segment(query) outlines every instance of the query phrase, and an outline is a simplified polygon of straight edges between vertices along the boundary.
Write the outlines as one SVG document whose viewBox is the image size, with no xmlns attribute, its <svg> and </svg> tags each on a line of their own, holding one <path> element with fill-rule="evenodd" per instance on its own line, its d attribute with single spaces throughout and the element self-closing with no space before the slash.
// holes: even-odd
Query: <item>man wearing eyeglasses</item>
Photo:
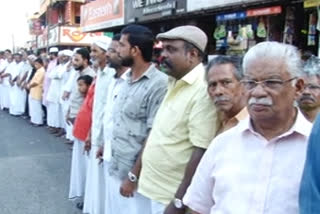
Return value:
<svg viewBox="0 0 320 214">
<path fill-rule="evenodd" d="M 303 80 L 298 78 L 300 70 L 300 59 L 296 47 L 276 42 L 262 42 L 252 48 L 246 54 L 243 61 L 244 79 L 241 81 L 246 89 L 248 98 L 247 106 L 250 117 L 240 122 L 237 126 L 222 133 L 213 140 L 200 163 L 184 198 L 183 203 L 193 210 L 193 214 L 199 213 L 204 214 L 222 213 L 239 214 L 282 214 L 286 213 L 299 214 L 298 201 L 298 193 L 306 155 L 307 141 L 312 125 L 294 105 L 295 98 L 303 88 Z"/>
<path fill-rule="evenodd" d="M 299 108 L 307 119 L 311 122 L 314 122 L 318 112 L 320 111 L 320 60 L 319 58 L 315 56 L 311 56 L 306 62 L 303 68 L 303 76 L 304 82 L 305 84 L 304 89 L 298 99 Z"/>
</svg>

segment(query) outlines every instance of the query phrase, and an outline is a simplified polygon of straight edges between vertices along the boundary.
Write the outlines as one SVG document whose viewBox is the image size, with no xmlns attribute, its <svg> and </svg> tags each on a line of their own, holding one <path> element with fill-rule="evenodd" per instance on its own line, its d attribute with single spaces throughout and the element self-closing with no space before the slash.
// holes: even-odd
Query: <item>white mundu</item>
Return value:
<svg viewBox="0 0 320 214">
<path fill-rule="evenodd" d="M 69 198 L 70 200 L 74 200 L 79 198 L 83 198 L 85 193 L 86 175 L 87 164 L 89 156 L 86 155 L 88 154 L 84 154 L 84 142 L 74 138 L 74 142 L 72 154 L 72 161 L 71 166 L 70 181 Z"/>
<path fill-rule="evenodd" d="M 25 90 L 20 88 L 21 87 L 17 84 L 24 75 L 25 74 L 24 67 L 24 62 L 21 62 L 17 64 L 16 63 L 14 69 L 12 70 L 11 77 L 12 79 L 16 79 L 16 81 L 12 87 L 10 89 L 10 95 L 9 93 L 10 99 L 10 107 L 9 111 L 11 115 L 21 115 L 23 114 L 25 110 L 26 96 L 26 92 Z"/>
</svg>

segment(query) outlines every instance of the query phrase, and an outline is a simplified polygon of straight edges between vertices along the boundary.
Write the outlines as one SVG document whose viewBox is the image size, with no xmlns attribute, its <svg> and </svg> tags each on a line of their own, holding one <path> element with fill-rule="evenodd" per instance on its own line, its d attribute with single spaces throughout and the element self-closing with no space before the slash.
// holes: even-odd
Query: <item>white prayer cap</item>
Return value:
<svg viewBox="0 0 320 214">
<path fill-rule="evenodd" d="M 55 53 L 59 52 L 58 48 L 56 47 L 52 47 L 49 49 L 49 53 Z"/>
<path fill-rule="evenodd" d="M 107 51 L 112 40 L 111 38 L 106 36 L 103 36 L 98 38 L 92 43 L 94 44 L 101 48 L 102 49 L 106 51 Z"/>
<path fill-rule="evenodd" d="M 60 51 L 58 52 L 58 56 L 60 56 L 64 55 L 63 49 L 62 51 Z"/>
<path fill-rule="evenodd" d="M 73 51 L 69 50 L 64 50 L 63 53 L 63 55 L 71 57 L 73 56 Z"/>
<path fill-rule="evenodd" d="M 38 58 L 33 54 L 32 54 L 28 56 L 28 59 L 32 61 L 36 60 Z"/>
</svg>

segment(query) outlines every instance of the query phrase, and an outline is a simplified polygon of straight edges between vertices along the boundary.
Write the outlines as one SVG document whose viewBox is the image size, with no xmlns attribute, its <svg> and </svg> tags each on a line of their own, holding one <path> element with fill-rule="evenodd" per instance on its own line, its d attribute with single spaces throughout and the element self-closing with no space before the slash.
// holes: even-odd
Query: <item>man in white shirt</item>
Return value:
<svg viewBox="0 0 320 214">
<path fill-rule="evenodd" d="M 2 93 L 3 89 L 1 88 L 3 88 L 2 81 L 3 83 L 1 76 L 4 72 L 4 71 L 6 64 L 5 56 L 3 51 L 0 51 L 0 102 L 1 104 L 2 95 L 3 91 Z"/>
<path fill-rule="evenodd" d="M 48 126 L 54 128 L 52 132 L 52 134 L 58 133 L 58 132 L 62 133 L 64 126 L 64 121 L 62 111 L 62 107 L 60 104 L 60 100 L 62 84 L 62 78 L 64 74 L 66 71 L 66 66 L 63 62 L 63 53 L 60 51 L 58 54 L 58 65 L 52 69 L 48 75 L 48 79 L 51 79 L 47 82 L 50 82 L 46 96 L 47 112 L 47 120 Z"/>
<path fill-rule="evenodd" d="M 104 189 L 103 170 L 103 166 L 99 164 L 100 160 L 96 158 L 96 153 L 99 147 L 103 142 L 101 138 L 101 129 L 103 117 L 103 110 L 106 103 L 106 99 L 107 89 L 114 70 L 108 67 L 107 51 L 111 42 L 111 38 L 107 37 L 103 39 L 100 38 L 94 41 L 91 46 L 91 52 L 90 54 L 92 63 L 99 66 L 97 68 L 97 73 L 95 81 L 94 98 L 93 96 L 92 118 L 91 131 L 88 139 L 86 140 L 84 148 L 88 154 L 87 170 L 86 174 L 85 195 L 83 209 L 83 213 L 98 214 L 104 212 Z"/>
<path fill-rule="evenodd" d="M 242 81 L 248 96 L 248 109 L 250 117 L 242 121 L 235 127 L 221 134 L 213 140 L 209 148 L 201 161 L 185 196 L 183 202 L 196 213 L 205 214 L 221 213 L 238 214 L 282 214 L 286 213 L 299 214 L 298 201 L 299 188 L 306 155 L 307 141 L 312 125 L 294 105 L 295 98 L 303 88 L 303 80 L 299 78 L 301 67 L 300 57 L 295 47 L 277 42 L 262 42 L 250 49 L 246 54 L 243 61 L 244 77 Z"/>
<path fill-rule="evenodd" d="M 84 153 L 84 143 L 78 139 L 74 138 L 72 158 L 71 167 L 70 184 L 69 195 L 69 199 L 79 198 L 82 200 L 84 196 L 85 192 L 86 172 L 87 161 L 87 157 Z M 95 72 L 89 67 L 90 57 L 90 53 L 86 48 L 82 48 L 77 50 L 73 57 L 72 64 L 77 73 L 76 78 L 77 79 L 81 76 L 88 75 L 94 78 Z M 70 95 L 70 101 L 67 113 L 66 114 L 66 121 L 69 127 L 71 127 L 71 133 L 73 137 L 73 124 L 76 117 L 79 111 L 84 100 L 84 96 L 79 92 L 77 84 L 75 82 Z M 79 208 L 82 208 L 82 201 L 78 205 Z M 68 127 L 66 131 L 68 133 Z"/>
<path fill-rule="evenodd" d="M 9 110 L 10 104 L 9 91 L 10 93 L 10 82 L 9 84 L 10 76 L 10 71 L 14 62 L 12 57 L 11 52 L 6 51 L 5 53 L 6 59 L 4 66 L 3 71 L 1 75 L 2 83 L 2 93 L 0 105 L 1 109 Z"/>
<path fill-rule="evenodd" d="M 24 112 L 24 108 L 21 108 L 21 103 L 25 103 L 25 100 L 23 100 L 24 96 L 19 92 L 23 92 L 22 91 L 19 87 L 20 77 L 20 75 L 24 75 L 23 69 L 22 54 L 18 53 L 17 52 L 14 56 L 15 65 L 13 69 L 12 68 L 11 77 L 10 84 L 11 84 L 9 97 L 10 95 L 10 107 L 9 112 L 11 115 L 18 116 L 23 114 Z"/>
<path fill-rule="evenodd" d="M 104 174 L 102 164 L 98 166 L 97 162 L 103 159 L 104 154 L 109 154 L 109 150 L 105 153 L 103 153 L 106 142 L 106 134 L 108 134 L 107 128 L 110 128 L 110 116 L 112 109 L 114 101 L 116 98 L 116 93 L 119 89 L 124 80 L 124 76 L 125 72 L 128 68 L 121 65 L 121 59 L 116 51 L 119 45 L 120 34 L 116 34 L 113 38 L 111 43 L 107 50 L 107 54 L 108 66 L 105 70 L 108 74 L 107 80 L 104 81 L 106 89 L 104 90 L 103 97 L 99 98 L 104 100 L 103 102 L 99 101 L 97 92 L 98 93 L 102 94 L 96 86 L 96 94 L 94 102 L 94 114 L 93 119 L 94 125 L 92 128 L 92 134 L 97 133 L 95 138 L 92 142 L 92 155 L 95 156 L 90 158 L 96 160 L 91 160 L 94 165 L 90 166 L 91 170 L 91 177 L 89 174 L 89 168 L 87 175 L 89 180 L 87 182 L 86 192 L 91 189 L 92 214 L 104 213 L 105 197 L 106 191 L 106 187 L 104 179 Z M 101 108 L 103 108 L 102 113 L 97 111 Z M 95 158 L 97 153 L 97 159 Z"/>
</svg>

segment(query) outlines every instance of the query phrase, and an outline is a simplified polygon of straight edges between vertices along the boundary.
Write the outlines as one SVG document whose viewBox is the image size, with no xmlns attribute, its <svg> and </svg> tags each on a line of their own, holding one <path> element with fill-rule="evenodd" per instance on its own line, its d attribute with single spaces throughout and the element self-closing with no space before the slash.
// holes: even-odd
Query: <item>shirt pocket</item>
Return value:
<svg viewBox="0 0 320 214">
<path fill-rule="evenodd" d="M 136 95 L 134 97 L 132 96 L 127 96 L 124 103 L 123 110 L 127 117 L 128 116 L 130 119 L 135 120 L 141 120 L 146 118 L 147 104 L 148 103 L 144 102 L 143 98 Z"/>
</svg>

